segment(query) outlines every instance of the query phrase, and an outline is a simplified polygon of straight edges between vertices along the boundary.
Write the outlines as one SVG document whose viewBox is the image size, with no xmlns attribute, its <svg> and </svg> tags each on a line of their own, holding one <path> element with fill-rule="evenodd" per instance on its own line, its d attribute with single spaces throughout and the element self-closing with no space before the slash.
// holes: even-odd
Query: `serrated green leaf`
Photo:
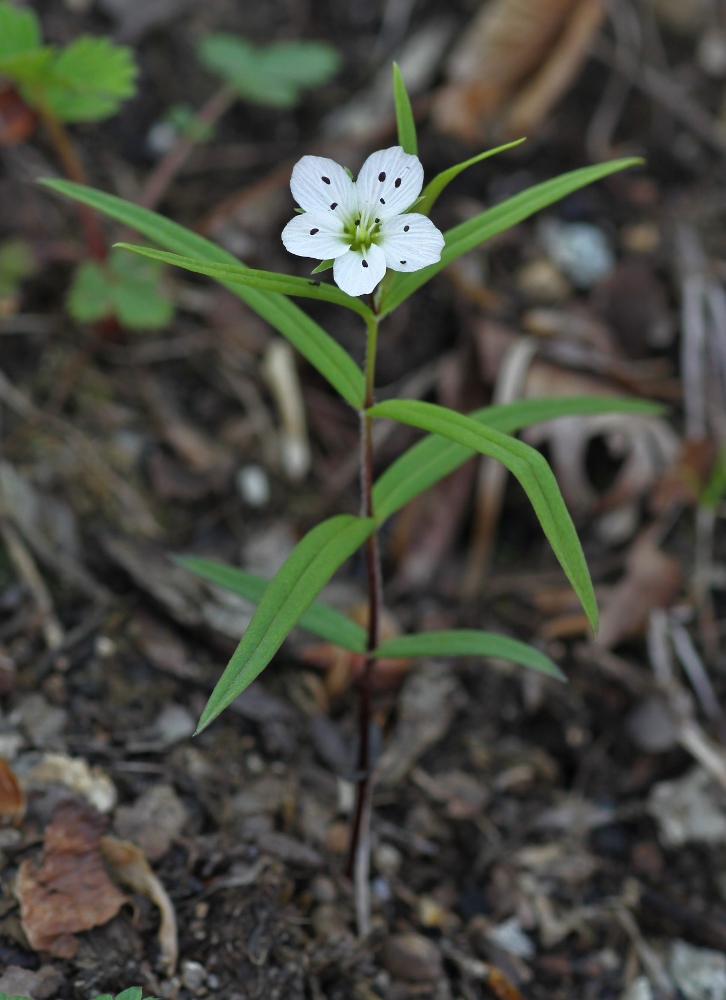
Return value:
<svg viewBox="0 0 726 1000">
<path fill-rule="evenodd" d="M 16 83 L 24 99 L 30 106 L 38 108 L 40 102 L 38 98 L 40 86 L 49 73 L 54 57 L 53 47 L 47 46 L 0 57 L 0 76 L 5 77 Z"/>
<path fill-rule="evenodd" d="M 349 618 L 323 602 L 315 601 L 299 619 L 298 626 L 330 642 L 354 652 L 362 652 L 366 649 L 367 631 Z M 255 604 L 259 603 L 269 583 L 268 579 L 241 569 L 210 560 L 187 556 L 174 559 L 178 564 L 206 580 L 247 599 Z"/>
<path fill-rule="evenodd" d="M 200 720 L 197 732 L 201 731 L 253 681 L 270 661 L 292 628 L 296 624 L 334 573 L 363 543 L 376 527 L 373 518 L 362 519 L 347 515 L 339 515 L 324 522 L 313 529 L 301 540 L 266 589 L 255 614 L 231 660 L 214 690 Z"/>
<path fill-rule="evenodd" d="M 42 46 L 42 39 L 39 20 L 33 11 L 27 8 L 21 8 L 12 3 L 6 2 L 0 2 L 0 60 L 9 57 L 27 53 Z"/>
<path fill-rule="evenodd" d="M 429 435 L 416 443 L 395 461 L 378 479 L 373 488 L 373 504 L 377 522 L 381 523 L 415 497 L 473 457 L 476 452 L 437 435 Z M 512 433 L 531 424 L 566 416 L 621 412 L 645 415 L 655 415 L 663 411 L 661 406 L 647 401 L 618 397 L 575 396 L 538 398 L 485 407 L 468 415 L 471 419 L 505 433 Z"/>
<path fill-rule="evenodd" d="M 60 51 L 53 63 L 48 79 L 43 82 L 43 105 L 61 121 L 72 122 L 97 121 L 115 114 L 124 100 L 134 95 L 137 69 L 131 48 L 119 46 L 104 37 L 82 36 Z"/>
<path fill-rule="evenodd" d="M 576 170 L 528 189 L 449 230 L 444 234 L 446 242 L 439 262 L 414 272 L 407 273 L 395 272 L 385 288 L 380 309 L 381 315 L 387 315 L 414 292 L 455 259 L 485 242 L 497 234 L 517 224 L 543 208 L 560 200 L 567 195 L 612 173 L 644 162 L 638 158 L 627 158 Z"/>
<path fill-rule="evenodd" d="M 360 299 L 348 295 L 335 285 L 313 281 L 309 279 L 273 272 L 252 269 L 240 264 L 218 264 L 125 243 L 120 243 L 115 246 L 155 260 L 174 265 L 192 272 L 207 275 L 218 280 L 276 293 L 325 301 L 351 309 L 367 320 L 374 320 L 374 314 Z"/>
<path fill-rule="evenodd" d="M 161 269 L 158 263 L 144 260 L 113 249 L 107 262 L 84 261 L 77 270 L 67 298 L 67 304 L 71 315 L 80 322 L 93 322 L 109 317 L 116 317 L 123 327 L 132 330 L 157 329 L 167 325 L 172 319 L 174 310 L 173 303 L 160 287 Z"/>
<path fill-rule="evenodd" d="M 597 606 L 590 576 L 572 520 L 561 496 L 557 482 L 549 466 L 541 454 L 522 442 L 455 411 L 426 402 L 403 400 L 392 400 L 376 405 L 368 410 L 369 415 L 390 418 L 449 438 L 459 444 L 500 461 L 519 481 L 526 492 L 557 558 L 576 592 L 595 634 L 598 626 Z"/>
<path fill-rule="evenodd" d="M 393 89 L 399 145 L 409 154 L 417 155 L 418 149 L 416 127 L 409 96 L 398 65 L 395 61 L 393 67 Z"/>
<path fill-rule="evenodd" d="M 284 296 L 231 283 L 221 282 L 284 336 L 334 387 L 354 407 L 360 407 L 364 399 L 364 377 L 361 370 L 348 353 L 313 320 Z M 134 229 L 142 235 L 173 252 L 214 263 L 240 265 L 239 261 L 214 243 L 158 214 L 106 193 L 68 181 L 45 179 L 40 182 L 53 190 L 87 205 Z"/>
<path fill-rule="evenodd" d="M 440 173 L 430 181 L 424 189 L 416 211 L 421 214 L 428 215 L 433 205 L 445 188 L 464 170 L 491 157 L 521 144 L 527 140 L 523 138 L 489 150 L 485 151 Z"/>
<path fill-rule="evenodd" d="M 284 108 L 293 107 L 300 101 L 302 89 L 319 85 L 329 79 L 339 67 L 340 57 L 335 49 L 323 42 L 301 40 L 275 43 L 264 48 L 258 48 L 240 36 L 219 33 L 207 35 L 200 43 L 198 53 L 200 60 L 207 68 L 221 76 L 240 96 L 260 104 Z"/>
<path fill-rule="evenodd" d="M 509 660 L 561 680 L 565 679 L 563 673 L 551 659 L 532 646 L 507 636 L 478 630 L 461 629 L 433 631 L 420 634 L 399 636 L 383 641 L 374 652 L 374 656 L 388 658 L 430 656 L 488 656 Z"/>
</svg>

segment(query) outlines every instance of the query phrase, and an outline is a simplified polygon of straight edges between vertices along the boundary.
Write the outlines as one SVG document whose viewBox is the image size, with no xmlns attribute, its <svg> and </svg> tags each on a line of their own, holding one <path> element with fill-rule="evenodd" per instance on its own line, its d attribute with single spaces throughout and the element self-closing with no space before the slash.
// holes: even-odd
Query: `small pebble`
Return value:
<svg viewBox="0 0 726 1000">
<path fill-rule="evenodd" d="M 374 863 L 377 869 L 381 874 L 390 876 L 396 874 L 399 870 L 403 861 L 403 857 L 400 851 L 393 845 L 386 843 L 382 843 L 376 847 L 373 857 Z"/>
<path fill-rule="evenodd" d="M 269 478 L 265 469 L 258 465 L 248 465 L 239 469 L 235 478 L 237 490 L 244 501 L 249 507 L 260 508 L 264 507 L 269 503 L 271 491 Z"/>
<path fill-rule="evenodd" d="M 191 960 L 186 960 L 182 962 L 181 973 L 183 985 L 189 990 L 194 993 L 198 992 L 204 984 L 207 977 L 206 969 L 201 963 Z"/>
<path fill-rule="evenodd" d="M 189 711 L 181 705 L 169 704 L 162 711 L 157 718 L 154 727 L 162 740 L 168 747 L 192 736 L 196 728 L 196 721 Z"/>
<path fill-rule="evenodd" d="M 699 66 L 706 75 L 714 79 L 723 79 L 726 75 L 726 31 L 722 28 L 714 26 L 706 30 L 699 40 L 696 56 Z"/>
<path fill-rule="evenodd" d="M 517 285 L 520 292 L 530 301 L 543 304 L 553 304 L 560 303 L 569 299 L 572 291 L 570 283 L 552 262 L 543 257 L 525 264 L 517 273 Z"/>
<path fill-rule="evenodd" d="M 615 266 L 615 259 L 604 233 L 595 225 L 583 222 L 566 223 L 556 219 L 544 219 L 539 228 L 539 239 L 550 259 L 565 276 L 579 288 L 587 290 L 607 275 Z"/>
<path fill-rule="evenodd" d="M 151 126 L 146 137 L 146 145 L 149 152 L 154 156 L 160 158 L 168 152 L 174 145 L 177 141 L 179 137 L 176 129 L 172 123 L 168 121 L 160 121 Z"/>
<path fill-rule="evenodd" d="M 621 996 L 621 1000 L 653 1000 L 653 991 L 650 982 L 646 976 L 639 976 L 632 982 Z"/>
<path fill-rule="evenodd" d="M 726 1000 L 726 956 L 722 952 L 693 946 L 681 940 L 676 940 L 672 946 L 669 964 L 672 975 L 686 1000 Z"/>
<path fill-rule="evenodd" d="M 644 254 L 650 254 L 657 250 L 661 242 L 661 235 L 659 227 L 653 222 L 642 222 L 622 227 L 620 235 L 623 249 L 631 253 Z"/>
<path fill-rule="evenodd" d="M 382 947 L 381 958 L 383 966 L 393 977 L 413 982 L 434 982 L 442 976 L 442 962 L 440 953 L 434 942 L 421 935 L 413 933 L 394 934 L 387 938 Z"/>
</svg>

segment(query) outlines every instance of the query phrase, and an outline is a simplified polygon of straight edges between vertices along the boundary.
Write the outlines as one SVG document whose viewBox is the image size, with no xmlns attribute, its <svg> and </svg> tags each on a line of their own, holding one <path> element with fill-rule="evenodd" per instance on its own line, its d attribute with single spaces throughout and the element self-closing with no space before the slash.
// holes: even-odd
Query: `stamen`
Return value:
<svg viewBox="0 0 726 1000">
<path fill-rule="evenodd" d="M 402 180 L 400 177 L 395 180 L 395 185 L 394 183 L 395 188 L 396 188 L 400 187 Z"/>
<path fill-rule="evenodd" d="M 357 228 L 360 225 L 361 221 L 360 219 L 356 219 L 354 223 Z"/>
<path fill-rule="evenodd" d="M 386 177 L 386 175 L 385 171 L 383 171 L 378 175 L 378 180 L 381 182 L 385 181 Z"/>
<path fill-rule="evenodd" d="M 318 228 L 314 228 L 310 230 L 310 235 L 314 235 L 318 233 L 319 231 L 319 229 Z"/>
<path fill-rule="evenodd" d="M 325 176 L 322 176 L 321 178 L 323 182 L 329 185 L 331 184 L 331 182 L 329 178 Z"/>
<path fill-rule="evenodd" d="M 374 222 L 376 224 L 380 223 L 380 219 L 375 217 Z"/>
</svg>

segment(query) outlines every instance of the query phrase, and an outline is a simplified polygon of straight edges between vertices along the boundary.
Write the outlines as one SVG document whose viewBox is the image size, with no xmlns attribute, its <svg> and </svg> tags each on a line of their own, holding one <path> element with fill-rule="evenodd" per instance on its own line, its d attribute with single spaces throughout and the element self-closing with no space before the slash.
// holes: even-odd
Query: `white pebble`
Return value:
<svg viewBox="0 0 726 1000">
<path fill-rule="evenodd" d="M 239 469 L 236 476 L 236 484 L 239 494 L 248 506 L 258 508 L 266 506 L 270 498 L 270 485 L 269 478 L 265 469 L 258 465 L 249 465 Z"/>
</svg>

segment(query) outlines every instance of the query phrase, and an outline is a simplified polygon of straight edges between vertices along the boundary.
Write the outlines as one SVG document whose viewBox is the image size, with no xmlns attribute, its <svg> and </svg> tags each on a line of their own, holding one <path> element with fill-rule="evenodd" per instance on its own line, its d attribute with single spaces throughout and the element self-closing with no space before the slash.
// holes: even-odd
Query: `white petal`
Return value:
<svg viewBox="0 0 726 1000">
<path fill-rule="evenodd" d="M 393 270 L 408 272 L 415 271 L 439 261 L 444 244 L 444 237 L 428 217 L 415 213 L 396 216 L 383 222 L 378 239 L 380 247 L 384 252 L 387 266 Z"/>
<path fill-rule="evenodd" d="M 404 211 L 411 206 L 421 192 L 423 181 L 423 168 L 417 156 L 405 153 L 400 145 L 374 153 L 365 161 L 356 181 L 359 205 L 361 212 L 383 219 Z"/>
<path fill-rule="evenodd" d="M 343 291 L 352 296 L 357 296 L 370 293 L 382 279 L 386 271 L 386 264 L 384 252 L 377 245 L 372 245 L 366 250 L 352 250 L 335 260 L 333 274 L 335 282 Z"/>
<path fill-rule="evenodd" d="M 281 237 L 287 250 L 296 255 L 315 258 L 321 260 L 338 257 L 347 251 L 351 240 L 345 237 L 343 222 L 330 212 L 306 212 L 292 219 L 284 228 Z"/>
<path fill-rule="evenodd" d="M 291 191 L 297 203 L 307 212 L 314 211 L 334 213 L 344 219 L 357 213 L 357 198 L 355 185 L 342 166 L 328 158 L 306 155 L 293 168 L 291 180 Z"/>
</svg>

